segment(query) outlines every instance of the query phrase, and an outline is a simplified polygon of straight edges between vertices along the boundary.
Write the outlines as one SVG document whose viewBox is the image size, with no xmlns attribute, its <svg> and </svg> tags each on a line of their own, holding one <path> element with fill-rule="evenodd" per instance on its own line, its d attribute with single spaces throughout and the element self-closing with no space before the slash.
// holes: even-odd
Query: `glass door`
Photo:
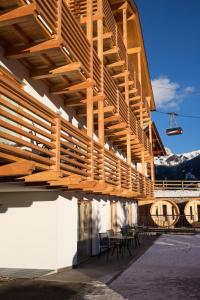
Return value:
<svg viewBox="0 0 200 300">
<path fill-rule="evenodd" d="M 78 243 L 77 252 L 78 263 L 79 263 L 87 259 L 92 253 L 92 206 L 90 201 L 79 201 L 78 204 Z"/>
</svg>

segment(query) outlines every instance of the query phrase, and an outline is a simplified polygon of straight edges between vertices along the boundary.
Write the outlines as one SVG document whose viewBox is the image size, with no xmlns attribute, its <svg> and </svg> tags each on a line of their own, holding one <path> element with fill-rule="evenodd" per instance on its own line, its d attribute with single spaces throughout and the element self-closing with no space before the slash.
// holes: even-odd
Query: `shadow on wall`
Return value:
<svg viewBox="0 0 200 300">
<path fill-rule="evenodd" d="M 32 206 L 34 202 L 48 202 L 55 201 L 58 199 L 59 195 L 63 196 L 63 193 L 59 191 L 55 192 L 56 191 L 48 192 L 44 192 L 46 191 L 42 192 L 25 192 L 13 193 L 15 192 L 9 193 L 0 193 L 0 213 L 5 213 L 7 212 L 9 208 L 21 208 L 30 207 Z M 67 194 L 67 200 L 72 201 L 73 198 L 71 193 L 70 192 L 68 196 Z M 64 197 L 66 197 L 66 193 L 65 195 Z"/>
</svg>

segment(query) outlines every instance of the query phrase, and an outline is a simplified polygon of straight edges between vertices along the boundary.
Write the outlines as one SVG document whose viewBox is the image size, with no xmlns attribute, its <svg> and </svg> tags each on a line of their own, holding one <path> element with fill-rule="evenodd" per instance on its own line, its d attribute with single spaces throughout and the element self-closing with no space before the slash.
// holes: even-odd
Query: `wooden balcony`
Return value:
<svg viewBox="0 0 200 300">
<path fill-rule="evenodd" d="M 30 71 L 31 77 L 36 80 L 43 79 L 52 89 L 52 93 L 66 95 L 71 90 L 76 91 L 81 88 L 71 86 L 86 82 L 90 71 L 91 62 L 90 61 L 90 51 L 91 47 L 85 35 L 77 21 L 70 11 L 65 1 L 51 0 L 53 1 L 32 0 L 29 1 L 25 0 L 18 1 L 14 0 L 4 1 L 0 4 L 1 11 L 0 18 L 0 36 L 3 41 L 3 45 L 6 51 L 7 58 L 19 59 Z M 77 47 L 77 40 L 79 43 L 79 47 Z M 84 84 L 82 89 L 85 90 Z"/>
<path fill-rule="evenodd" d="M 73 189 L 102 194 L 114 195 L 125 198 L 143 198 L 152 197 L 152 187 L 149 180 L 125 162 L 117 157 L 115 153 L 104 148 L 99 143 L 95 142 L 86 135 L 85 131 L 77 128 L 43 104 L 25 92 L 20 84 L 6 72 L 0 72 L 0 103 L 2 108 L 0 112 L 0 175 L 1 181 L 24 182 L 24 184 L 29 184 L 44 185 L 48 188 L 60 188 L 69 190 Z"/>
<path fill-rule="evenodd" d="M 83 123 L 88 125 L 88 89 L 92 90 L 92 113 L 90 125 L 93 133 L 99 131 L 99 119 L 103 120 L 101 128 L 104 137 L 120 150 L 128 157 L 127 152 L 132 153 L 128 156 L 135 162 L 148 161 L 152 159 L 152 146 L 144 131 L 141 122 L 141 114 L 143 121 L 149 122 L 149 105 L 145 98 L 141 101 L 142 91 L 135 68 L 128 56 L 121 32 L 116 22 L 108 0 L 103 0 L 102 15 L 98 13 L 99 5 L 98 0 L 93 0 L 93 40 L 89 41 L 86 36 L 87 22 L 87 1 L 59 0 L 46 1 L 38 0 L 2 0 L 0 4 L 0 37 L 8 59 L 17 59 L 28 68 L 32 79 L 44 81 L 49 88 L 50 94 L 57 95 L 64 99 L 64 103 L 67 108 L 73 108 L 75 116 Z M 56 116 L 52 117 L 48 129 L 52 128 L 53 132 L 48 132 L 46 137 L 42 131 L 41 138 L 51 144 L 46 144 L 41 141 L 35 141 L 31 153 L 40 156 L 34 159 L 43 171 L 52 165 L 51 169 L 58 165 L 58 170 L 62 172 L 63 176 L 67 176 L 68 172 L 73 172 L 77 175 L 94 180 L 105 181 L 106 175 L 105 165 L 102 157 L 104 152 L 103 142 L 99 145 L 90 139 L 82 137 L 82 133 L 77 132 L 73 139 L 74 155 L 67 156 L 71 150 L 65 147 L 71 137 L 68 132 L 75 132 L 65 120 L 58 121 Z M 102 56 L 97 54 L 98 36 L 97 21 L 103 19 L 103 43 Z M 25 132 L 23 143 L 17 151 L 27 156 L 25 141 L 32 138 L 31 132 Z M 61 131 L 58 152 L 54 147 L 56 142 L 54 130 L 59 126 Z M 44 143 L 43 154 L 38 155 L 39 145 Z M 127 151 L 127 134 L 130 134 L 130 147 Z M 103 108 L 100 116 L 99 106 L 103 101 Z M 130 190 L 131 174 L 127 185 Z M 116 182 L 119 182 L 118 170 L 116 176 Z M 20 135 L 18 130 L 15 139 Z M 55 160 L 59 153 L 60 159 Z M 132 189 L 135 193 L 138 187 Z M 88 162 L 88 167 L 83 161 Z"/>
</svg>

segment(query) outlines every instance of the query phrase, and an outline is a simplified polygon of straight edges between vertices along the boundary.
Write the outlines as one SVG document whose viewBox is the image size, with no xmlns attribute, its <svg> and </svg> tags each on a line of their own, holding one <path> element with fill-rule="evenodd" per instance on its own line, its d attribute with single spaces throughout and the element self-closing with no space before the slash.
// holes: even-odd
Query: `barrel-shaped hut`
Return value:
<svg viewBox="0 0 200 300">
<path fill-rule="evenodd" d="M 180 214 L 180 211 L 178 206 L 174 201 L 170 200 L 163 200 L 162 199 L 155 201 L 151 206 L 150 210 L 150 214 L 153 221 L 157 226 L 165 228 L 166 227 L 174 227 L 177 222 L 178 222 Z"/>
<path fill-rule="evenodd" d="M 200 226 L 200 199 L 194 199 L 189 201 L 188 201 L 185 206 L 184 211 L 185 217 L 187 220 L 189 224 L 193 225 L 197 225 L 199 223 Z"/>
</svg>

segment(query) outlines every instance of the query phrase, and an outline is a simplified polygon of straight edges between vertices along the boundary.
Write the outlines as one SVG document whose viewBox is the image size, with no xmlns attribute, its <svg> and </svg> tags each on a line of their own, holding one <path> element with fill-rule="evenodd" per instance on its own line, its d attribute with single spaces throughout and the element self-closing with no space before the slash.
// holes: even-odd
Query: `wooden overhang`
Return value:
<svg viewBox="0 0 200 300">
<path fill-rule="evenodd" d="M 134 40 L 137 39 L 137 45 L 127 50 L 130 55 L 135 54 L 139 52 L 141 53 L 142 65 L 145 77 L 146 78 L 142 81 L 146 81 L 147 85 L 147 91 L 148 95 L 150 98 L 150 108 L 153 112 L 156 108 L 155 104 L 153 92 L 151 82 L 147 58 L 146 53 L 145 45 L 142 32 L 142 26 L 140 20 L 138 9 L 134 1 L 132 0 L 109 0 L 111 7 L 113 11 L 116 16 L 116 20 L 122 10 L 123 6 L 127 4 L 127 9 L 129 13 L 129 19 L 128 19 L 132 25 L 131 24 L 132 28 L 134 26 L 136 31 L 136 35 L 134 36 Z M 130 43 L 133 39 L 132 35 L 128 33 L 128 40 Z M 118 19 L 119 23 L 122 20 Z"/>
<path fill-rule="evenodd" d="M 153 154 L 155 157 L 160 156 L 164 156 L 166 155 L 166 151 L 162 141 L 159 133 L 154 122 L 152 122 L 152 138 L 153 144 L 152 142 L 153 150 Z"/>
</svg>

